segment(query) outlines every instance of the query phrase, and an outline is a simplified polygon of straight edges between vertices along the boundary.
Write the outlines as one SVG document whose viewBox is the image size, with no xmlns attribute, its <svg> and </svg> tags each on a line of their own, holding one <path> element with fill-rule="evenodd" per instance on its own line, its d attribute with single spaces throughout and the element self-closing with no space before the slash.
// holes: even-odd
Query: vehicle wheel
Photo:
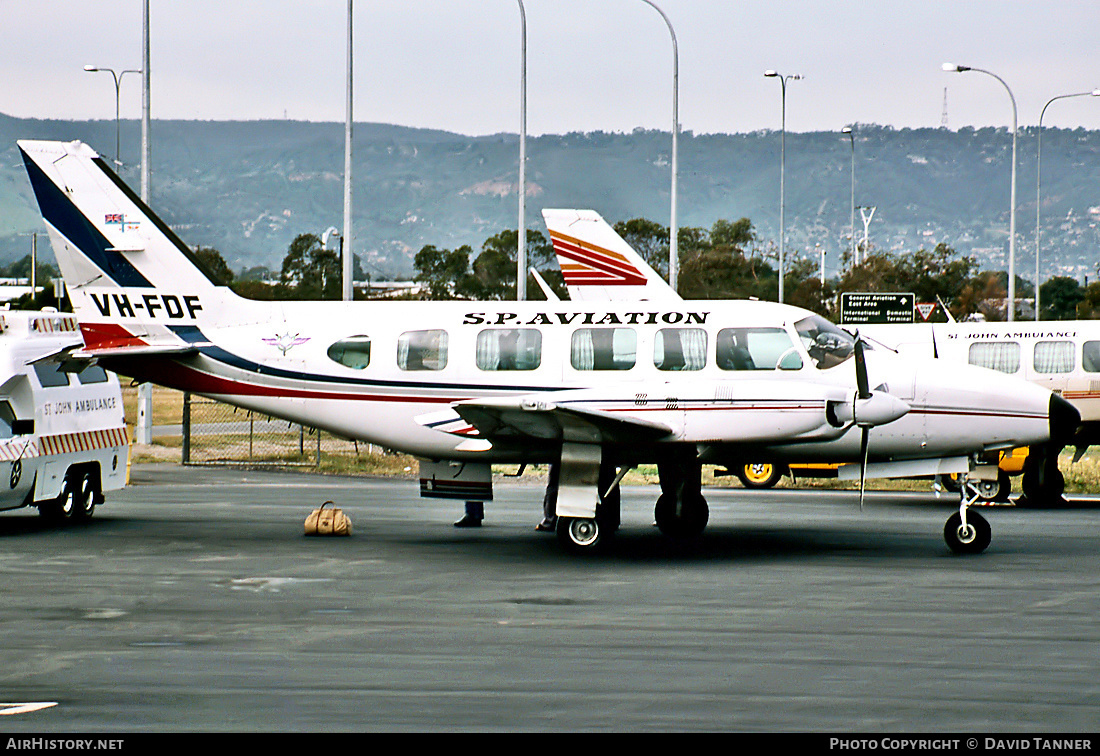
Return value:
<svg viewBox="0 0 1100 756">
<path fill-rule="evenodd" d="M 709 520 L 709 509 L 705 500 L 700 494 L 684 501 L 677 512 L 677 501 L 675 497 L 669 494 L 662 494 L 657 501 L 655 508 L 655 517 L 658 528 L 666 535 L 674 537 L 695 537 L 703 532 Z"/>
<path fill-rule="evenodd" d="M 970 484 L 973 489 L 982 500 L 991 501 L 996 498 L 1000 489 L 1000 485 L 998 481 L 988 480 L 979 480 Z"/>
<path fill-rule="evenodd" d="M 97 485 L 94 477 L 90 472 L 75 476 L 76 486 L 74 490 L 71 515 L 74 520 L 87 520 L 93 516 L 99 494 Z"/>
<path fill-rule="evenodd" d="M 771 488 L 777 484 L 783 474 L 779 466 L 771 463 L 753 463 L 744 465 L 737 471 L 737 477 L 746 488 L 757 489 Z"/>
<path fill-rule="evenodd" d="M 70 520 L 73 516 L 74 511 L 77 507 L 78 494 L 73 492 L 79 490 L 80 479 L 73 480 L 75 476 L 71 473 L 67 475 L 61 491 L 57 498 L 39 504 L 40 515 L 53 522 L 64 522 Z"/>
<path fill-rule="evenodd" d="M 957 512 L 947 519 L 944 531 L 945 540 L 950 549 L 957 554 L 976 554 L 984 552 L 991 542 L 991 529 L 987 521 L 975 511 L 967 511 L 967 527 L 963 528 L 961 515 Z"/>
<path fill-rule="evenodd" d="M 568 550 L 574 553 L 594 553 L 598 551 L 604 540 L 601 526 L 596 518 L 579 518 L 558 516 L 556 531 L 559 542 Z"/>
</svg>

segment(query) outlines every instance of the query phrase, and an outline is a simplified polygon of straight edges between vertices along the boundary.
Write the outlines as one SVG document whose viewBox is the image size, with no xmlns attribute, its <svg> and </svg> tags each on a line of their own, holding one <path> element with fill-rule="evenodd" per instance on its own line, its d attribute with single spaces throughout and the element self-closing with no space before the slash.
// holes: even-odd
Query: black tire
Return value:
<svg viewBox="0 0 1100 756">
<path fill-rule="evenodd" d="M 690 496 L 677 511 L 677 501 L 674 495 L 668 494 L 662 494 L 657 501 L 655 508 L 655 517 L 658 528 L 666 535 L 678 538 L 688 538 L 700 535 L 704 530 L 709 520 L 709 510 L 705 498 L 700 495 Z"/>
<path fill-rule="evenodd" d="M 781 466 L 771 463 L 749 463 L 738 467 L 736 474 L 743 486 L 750 489 L 768 489 L 774 487 L 784 475 Z"/>
<path fill-rule="evenodd" d="M 598 518 L 580 518 L 559 516 L 557 520 L 556 533 L 559 542 L 567 551 L 577 554 L 590 554 L 599 552 L 605 543 L 605 534 L 606 528 L 601 526 Z"/>
<path fill-rule="evenodd" d="M 92 517 L 100 495 L 98 482 L 95 475 L 90 472 L 75 475 L 73 479 L 76 483 L 73 493 L 73 500 L 71 516 L 74 521 L 86 521 Z"/>
<path fill-rule="evenodd" d="M 967 529 L 963 530 L 961 515 L 957 512 L 953 513 L 947 520 L 944 530 L 944 537 L 947 544 L 954 553 L 967 555 L 982 553 L 987 549 L 991 541 L 991 529 L 987 521 L 979 513 L 972 511 L 967 511 Z"/>
<path fill-rule="evenodd" d="M 74 474 L 70 471 L 65 477 L 65 483 L 62 487 L 62 492 L 50 501 L 38 504 L 38 513 L 53 523 L 66 523 L 73 518 L 73 513 L 76 509 L 77 496 L 74 492 L 79 484 L 79 480 L 74 481 Z"/>
</svg>

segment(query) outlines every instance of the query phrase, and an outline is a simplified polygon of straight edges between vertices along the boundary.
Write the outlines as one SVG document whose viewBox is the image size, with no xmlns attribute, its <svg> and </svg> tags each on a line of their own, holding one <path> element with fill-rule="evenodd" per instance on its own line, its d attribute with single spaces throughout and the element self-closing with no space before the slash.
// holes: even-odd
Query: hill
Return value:
<svg viewBox="0 0 1100 756">
<path fill-rule="evenodd" d="M 219 248 L 233 269 L 263 265 L 277 269 L 295 235 L 342 226 L 343 124 L 284 121 L 225 122 L 153 121 L 151 206 L 190 244 Z M 355 127 L 353 187 L 355 249 L 373 275 L 408 276 L 413 255 L 426 243 L 449 248 L 470 243 L 476 250 L 488 236 L 517 225 L 518 135 L 473 136 L 363 122 Z M 868 233 L 874 246 L 904 252 L 945 242 L 961 253 L 974 254 L 985 267 L 1003 269 L 1007 245 L 1011 134 L 1004 129 L 900 129 L 858 124 L 855 145 L 856 204 L 877 207 Z M 637 130 L 632 133 L 576 133 L 528 137 L 527 226 L 543 231 L 542 207 L 592 207 L 613 222 L 642 216 L 668 224 L 671 140 L 668 132 Z M 716 219 L 751 218 L 763 246 L 776 244 L 779 212 L 779 132 L 680 135 L 679 224 L 710 227 Z M 1096 270 L 1100 255 L 1100 131 L 1045 129 L 1043 133 L 1042 227 L 1044 277 L 1058 273 L 1080 278 Z M 817 244 L 826 251 L 830 272 L 848 245 L 852 149 L 846 136 L 832 132 L 786 134 L 786 236 L 788 253 L 816 255 Z M 49 121 L 0 117 L 0 263 L 19 258 L 30 252 L 30 234 L 43 228 L 14 142 L 20 138 L 81 139 L 111 158 L 115 134 L 114 121 Z M 1026 278 L 1034 268 L 1036 134 L 1032 128 L 1019 134 L 1017 271 Z M 139 189 L 140 123 L 126 120 L 121 126 L 123 179 Z M 864 229 L 857 210 L 856 236 Z"/>
</svg>

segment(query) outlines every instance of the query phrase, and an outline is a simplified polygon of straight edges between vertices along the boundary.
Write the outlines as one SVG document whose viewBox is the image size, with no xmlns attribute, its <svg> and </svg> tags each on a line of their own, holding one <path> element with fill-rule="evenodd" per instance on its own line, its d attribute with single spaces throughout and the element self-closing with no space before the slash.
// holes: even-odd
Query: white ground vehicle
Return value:
<svg viewBox="0 0 1100 756">
<path fill-rule="evenodd" d="M 86 519 L 104 499 L 103 492 L 122 488 L 126 484 L 129 444 L 118 378 L 97 366 L 65 361 L 67 352 L 84 345 L 75 316 L 49 311 L 0 311 L 0 510 L 36 505 L 43 516 L 56 519 Z"/>
</svg>

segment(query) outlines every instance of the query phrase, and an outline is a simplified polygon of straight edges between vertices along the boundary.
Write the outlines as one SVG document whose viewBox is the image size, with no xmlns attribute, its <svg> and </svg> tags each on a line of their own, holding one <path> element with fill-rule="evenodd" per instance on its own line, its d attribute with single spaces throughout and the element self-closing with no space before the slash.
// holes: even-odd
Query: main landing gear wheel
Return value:
<svg viewBox="0 0 1100 756">
<path fill-rule="evenodd" d="M 950 549 L 957 554 L 976 554 L 984 552 L 991 542 L 991 529 L 987 521 L 978 512 L 968 511 L 966 517 L 966 523 L 964 527 L 960 513 L 956 512 L 949 517 L 945 525 L 944 534 L 945 540 Z"/>
<path fill-rule="evenodd" d="M 705 499 L 702 495 L 685 496 L 678 501 L 675 495 L 664 492 L 659 498 L 655 507 L 655 518 L 657 526 L 665 535 L 681 538 L 688 538 L 698 536 L 704 531 L 709 519 L 709 509 Z"/>
<path fill-rule="evenodd" d="M 738 469 L 737 476 L 744 487 L 752 489 L 764 489 L 774 487 L 782 477 L 783 473 L 779 466 L 771 463 L 752 463 L 744 465 Z"/>
</svg>

